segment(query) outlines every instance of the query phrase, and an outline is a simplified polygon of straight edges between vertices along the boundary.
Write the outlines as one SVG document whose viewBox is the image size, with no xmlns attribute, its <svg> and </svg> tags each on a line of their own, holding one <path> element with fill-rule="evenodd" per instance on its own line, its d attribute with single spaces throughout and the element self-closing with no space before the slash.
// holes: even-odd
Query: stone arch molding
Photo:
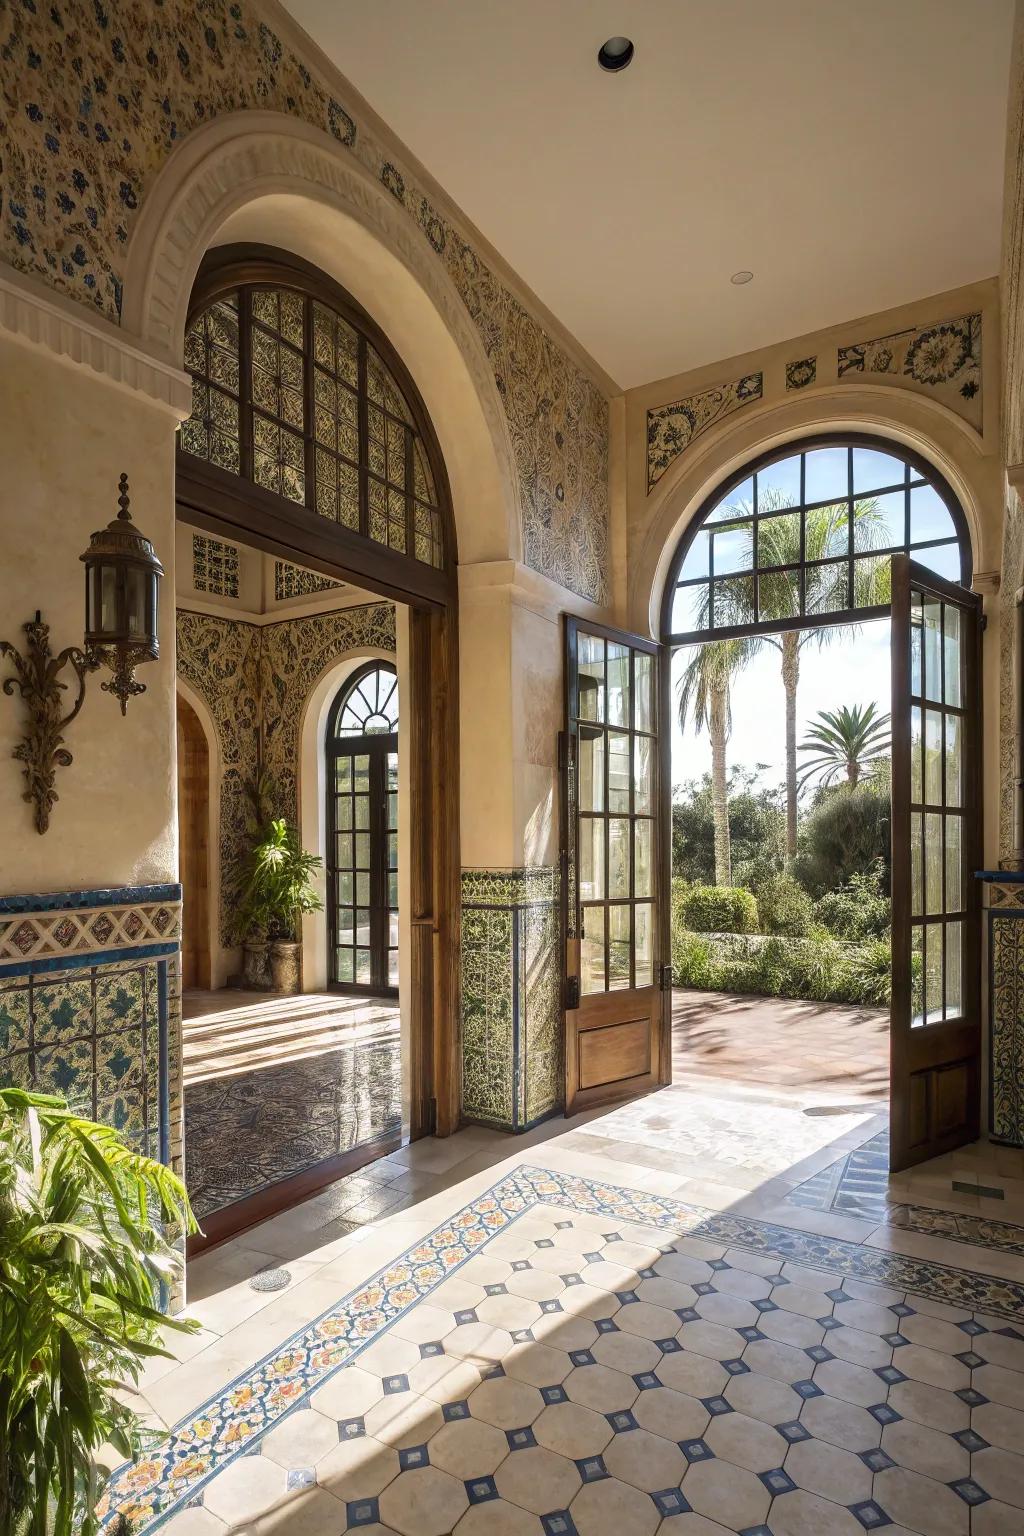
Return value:
<svg viewBox="0 0 1024 1536">
<path fill-rule="evenodd" d="M 648 499 L 642 529 L 630 554 L 628 611 L 630 627 L 658 637 L 663 593 L 671 561 L 682 534 L 716 486 L 762 452 L 824 432 L 860 432 L 916 450 L 946 477 L 961 503 L 970 533 L 974 570 L 979 573 L 1000 568 L 998 494 L 991 475 L 992 462 L 975 430 L 943 405 L 885 385 L 837 385 L 816 391 L 810 398 L 777 402 L 737 413 L 706 432 L 673 465 Z"/>
<path fill-rule="evenodd" d="M 460 562 L 522 558 L 522 504 L 508 424 L 483 343 L 455 287 L 425 239 L 391 195 L 350 153 L 313 127 L 281 114 L 247 112 L 219 118 L 187 136 L 166 162 L 146 195 L 129 247 L 122 310 L 122 329 L 153 357 L 180 369 L 189 299 L 199 264 L 228 220 L 265 198 L 289 197 L 344 218 L 372 237 L 383 259 L 411 276 L 421 297 L 421 322 L 440 321 L 450 346 L 438 367 L 461 373 L 463 407 L 458 413 L 437 404 L 438 392 L 428 368 L 418 367 L 388 316 L 356 294 L 387 331 L 413 375 L 434 421 L 451 480 Z M 287 228 L 277 231 L 273 243 L 290 250 Z M 344 284 L 343 270 L 330 273 Z M 471 388 L 472 408 L 464 408 Z"/>
</svg>

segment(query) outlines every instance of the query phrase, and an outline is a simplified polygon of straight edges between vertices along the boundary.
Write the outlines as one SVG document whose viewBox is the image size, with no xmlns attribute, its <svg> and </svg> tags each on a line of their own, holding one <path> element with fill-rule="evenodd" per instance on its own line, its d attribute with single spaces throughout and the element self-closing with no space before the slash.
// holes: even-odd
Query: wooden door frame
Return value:
<svg viewBox="0 0 1024 1536">
<path fill-rule="evenodd" d="M 176 729 L 184 741 L 201 746 L 205 767 L 204 791 L 194 813 L 197 820 L 201 818 L 205 868 L 205 880 L 197 889 L 194 881 L 191 890 L 183 883 L 183 939 L 185 932 L 184 916 L 191 898 L 198 941 L 196 945 L 196 987 L 212 991 L 213 975 L 210 909 L 211 883 L 210 817 L 211 783 L 210 747 L 203 724 L 196 711 L 180 690 L 176 689 L 175 698 Z M 182 835 L 181 757 L 179 753 L 178 810 L 179 849 L 185 845 Z M 194 919 L 189 915 L 190 924 Z"/>
</svg>

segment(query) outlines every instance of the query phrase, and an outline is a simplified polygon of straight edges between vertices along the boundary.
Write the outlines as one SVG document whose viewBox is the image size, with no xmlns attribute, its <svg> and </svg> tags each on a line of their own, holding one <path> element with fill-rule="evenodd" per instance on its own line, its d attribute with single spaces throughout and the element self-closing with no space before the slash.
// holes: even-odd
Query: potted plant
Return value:
<svg viewBox="0 0 1024 1536">
<path fill-rule="evenodd" d="M 271 967 L 274 990 L 290 994 L 299 992 L 301 984 L 301 918 L 303 914 L 323 910 L 322 900 L 311 882 L 322 863 L 320 857 L 303 851 L 297 829 L 282 818 L 272 818 L 250 851 L 241 869 L 239 918 L 244 932 L 255 930 L 266 933 L 270 941 Z"/>
<path fill-rule="evenodd" d="M 181 1261 L 165 1236 L 164 1223 L 181 1232 L 197 1231 L 183 1184 L 166 1166 L 133 1152 L 113 1129 L 73 1115 L 62 1099 L 8 1087 L 0 1091 L 0 1528 L 19 1536 L 94 1536 L 104 1512 L 96 1454 L 105 1442 L 129 1460 L 143 1447 L 138 1418 L 118 1395 L 137 1381 L 145 1358 L 169 1355 L 157 1342 L 161 1328 L 194 1331 L 198 1323 L 167 1318 L 157 1310 L 159 1290 L 174 1278 Z"/>
<path fill-rule="evenodd" d="M 268 913 L 258 911 L 258 903 L 245 899 L 252 848 L 261 842 L 273 815 L 275 804 L 279 798 L 277 782 L 272 773 L 264 767 L 261 749 L 258 753 L 255 772 L 242 786 L 247 806 L 245 820 L 250 848 L 236 859 L 230 874 L 235 915 L 232 925 L 234 938 L 243 948 L 242 981 L 247 988 L 254 990 L 269 990 L 272 985 L 269 936 L 267 929 Z"/>
</svg>

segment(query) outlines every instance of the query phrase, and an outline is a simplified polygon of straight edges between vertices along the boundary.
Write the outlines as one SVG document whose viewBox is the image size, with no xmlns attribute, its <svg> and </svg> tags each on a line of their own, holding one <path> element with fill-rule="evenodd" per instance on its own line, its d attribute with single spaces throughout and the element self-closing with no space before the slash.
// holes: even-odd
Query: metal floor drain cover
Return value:
<svg viewBox="0 0 1024 1536">
<path fill-rule="evenodd" d="M 274 1292 L 286 1288 L 290 1282 L 291 1276 L 287 1269 L 270 1267 L 257 1272 L 249 1281 L 250 1288 L 258 1292 Z"/>
</svg>

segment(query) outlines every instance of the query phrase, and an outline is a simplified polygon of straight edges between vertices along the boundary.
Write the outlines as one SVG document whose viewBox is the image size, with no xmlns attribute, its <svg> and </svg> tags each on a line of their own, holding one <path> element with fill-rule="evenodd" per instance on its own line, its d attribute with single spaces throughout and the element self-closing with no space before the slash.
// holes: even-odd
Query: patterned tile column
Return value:
<svg viewBox="0 0 1024 1536">
<path fill-rule="evenodd" d="M 993 1139 L 1014 1145 L 1024 1145 L 1024 876 L 1004 871 L 982 874 L 986 889 L 989 945 L 990 1082 L 990 1128 Z"/>
<path fill-rule="evenodd" d="M 562 1038 L 559 876 L 555 868 L 462 871 L 463 1118 L 513 1131 L 522 1131 L 556 1111 L 562 1100 Z"/>
</svg>

